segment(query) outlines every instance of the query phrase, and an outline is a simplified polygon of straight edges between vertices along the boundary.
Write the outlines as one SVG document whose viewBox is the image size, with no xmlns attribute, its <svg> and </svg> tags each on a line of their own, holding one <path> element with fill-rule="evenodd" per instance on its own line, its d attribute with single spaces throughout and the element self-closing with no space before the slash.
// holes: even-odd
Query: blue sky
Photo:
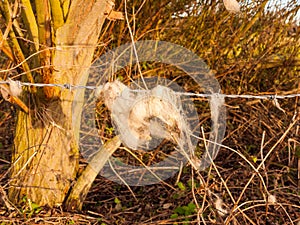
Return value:
<svg viewBox="0 0 300 225">
<path fill-rule="evenodd" d="M 289 0 L 270 0 L 270 3 L 266 6 L 267 8 L 271 6 L 272 8 L 272 6 L 276 6 L 282 8 L 283 8 L 287 7 L 288 3 L 288 2 L 292 2 Z M 300 10 L 299 10 L 297 15 L 298 23 L 300 22 Z M 297 5 L 300 5 L 300 0 L 298 0 L 296 1 Z"/>
<path fill-rule="evenodd" d="M 266 7 L 266 9 L 275 9 L 275 7 L 278 7 L 280 9 L 287 7 L 288 3 L 289 2 L 294 1 L 292 2 L 296 2 L 297 5 L 300 5 L 300 0 L 269 0 L 269 2 Z M 247 2 L 251 4 L 255 4 L 256 2 L 256 0 L 236 0 L 242 5 L 243 3 L 247 3 Z M 183 17 L 187 16 L 187 13 L 184 12 L 178 15 L 177 16 Z M 300 24 L 300 10 L 299 8 L 297 19 L 298 17 L 298 24 Z M 198 2 L 198 0 L 195 1 Z M 189 8 L 185 9 L 188 10 L 188 9 Z M 221 1 L 220 2 L 221 4 Z"/>
</svg>

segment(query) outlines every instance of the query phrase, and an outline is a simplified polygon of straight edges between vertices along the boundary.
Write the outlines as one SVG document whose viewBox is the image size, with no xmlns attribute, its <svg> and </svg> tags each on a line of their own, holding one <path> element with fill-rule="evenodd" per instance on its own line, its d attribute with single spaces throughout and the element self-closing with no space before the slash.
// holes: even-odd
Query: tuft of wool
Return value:
<svg viewBox="0 0 300 225">
<path fill-rule="evenodd" d="M 15 97 L 20 96 L 22 92 L 22 88 L 19 82 L 13 80 L 9 78 L 8 80 L 9 84 L 10 95 Z"/>
<path fill-rule="evenodd" d="M 240 7 L 239 3 L 235 0 L 223 0 L 224 5 L 227 11 L 228 10 L 229 12 L 236 13 L 240 13 Z"/>
</svg>

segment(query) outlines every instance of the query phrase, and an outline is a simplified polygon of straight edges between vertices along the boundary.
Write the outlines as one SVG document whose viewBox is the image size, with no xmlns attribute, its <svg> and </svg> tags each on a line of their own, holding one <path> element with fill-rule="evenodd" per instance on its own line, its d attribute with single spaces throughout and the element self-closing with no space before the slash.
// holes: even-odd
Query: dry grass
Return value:
<svg viewBox="0 0 300 225">
<path fill-rule="evenodd" d="M 95 181 L 85 201 L 83 211 L 79 214 L 65 212 L 61 209 L 35 208 L 26 202 L 23 207 L 14 208 L 4 196 L 7 188 L 10 153 L 12 146 L 15 111 L 12 106 L 0 99 L 0 171 L 1 197 L 0 220 L 5 224 L 186 224 L 300 224 L 300 179 L 299 98 L 278 101 L 284 112 L 276 107 L 272 101 L 237 99 L 226 99 L 227 115 L 227 128 L 223 145 L 213 165 L 205 171 L 198 173 L 187 165 L 175 176 L 165 181 L 169 186 L 162 183 L 140 187 L 131 187 L 130 191 L 127 186 L 114 183 L 100 176 Z M 292 21 L 283 22 L 295 11 L 300 9 L 297 5 L 288 12 L 283 10 L 276 13 L 261 13 L 255 17 L 264 1 L 257 1 L 257 6 L 251 6 L 239 16 L 229 14 L 221 7 L 216 11 L 217 6 L 209 1 L 202 5 L 204 13 L 199 16 L 192 16 L 174 21 L 170 16 L 175 11 L 180 11 L 187 2 L 182 1 L 173 8 L 168 7 L 167 1 L 146 2 L 138 12 L 141 2 L 136 1 L 127 7 L 131 31 L 136 39 L 158 39 L 173 42 L 192 50 L 205 60 L 209 67 L 214 71 L 224 93 L 229 94 L 277 94 L 300 93 L 299 64 L 295 59 L 300 57 L 299 48 L 299 26 L 295 29 L 296 35 L 290 35 L 294 26 Z M 149 64 L 142 71 L 145 76 L 158 76 L 174 80 L 189 92 L 196 92 L 200 89 L 187 76 L 172 68 L 157 64 Z M 95 55 L 100 55 L 108 48 L 112 48 L 130 40 L 126 22 L 107 22 L 106 32 L 100 39 L 100 43 L 110 43 L 107 47 L 98 49 Z M 105 126 L 111 124 L 108 112 L 105 108 L 98 108 L 100 115 L 99 133 L 105 141 L 115 134 L 106 132 Z M 206 129 L 210 125 L 207 104 L 203 99 L 193 99 L 199 110 L 200 125 Z M 138 155 L 143 162 L 151 164 L 159 159 L 159 152 L 155 151 L 143 158 L 144 154 Z M 130 83 L 132 68 L 117 75 Z M 119 149 L 115 156 L 126 158 L 130 155 Z M 122 8 L 124 3 L 116 3 Z"/>
</svg>

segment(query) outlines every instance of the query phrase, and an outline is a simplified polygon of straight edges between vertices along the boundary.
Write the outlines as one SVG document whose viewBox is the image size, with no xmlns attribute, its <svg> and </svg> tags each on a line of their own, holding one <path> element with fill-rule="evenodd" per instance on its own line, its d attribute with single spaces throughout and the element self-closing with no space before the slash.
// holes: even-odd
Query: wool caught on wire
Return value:
<svg viewBox="0 0 300 225">
<path fill-rule="evenodd" d="M 227 11 L 231 12 L 232 13 L 240 13 L 240 4 L 235 0 L 223 0 L 224 5 Z"/>
</svg>

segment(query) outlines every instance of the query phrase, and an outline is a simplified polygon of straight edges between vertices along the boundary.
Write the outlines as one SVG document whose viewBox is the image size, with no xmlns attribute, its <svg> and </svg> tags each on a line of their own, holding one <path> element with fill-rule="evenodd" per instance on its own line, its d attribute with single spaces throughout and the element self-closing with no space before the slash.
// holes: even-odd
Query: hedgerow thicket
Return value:
<svg viewBox="0 0 300 225">
<path fill-rule="evenodd" d="M 296 97 L 282 100 L 265 100 L 238 98 L 226 98 L 227 116 L 226 134 L 220 151 L 212 167 L 198 174 L 187 164 L 176 176 L 165 181 L 174 188 L 171 188 L 162 183 L 143 187 L 131 187 L 130 191 L 127 186 L 114 183 L 99 176 L 94 183 L 86 200 L 82 214 L 69 214 L 60 209 L 35 208 L 25 207 L 16 211 L 8 209 L 5 196 L 5 184 L 8 180 L 7 171 L 9 167 L 10 153 L 12 143 L 15 109 L 2 99 L 0 109 L 1 191 L 3 198 L 1 209 L 1 218 L 6 224 L 35 223 L 116 224 L 300 224 L 300 192 L 299 99 Z M 172 42 L 191 50 L 202 58 L 213 72 L 220 84 L 222 94 L 283 95 L 300 93 L 300 40 L 299 20 L 295 18 L 300 9 L 298 0 L 289 1 L 288 7 L 280 8 L 281 0 L 270 6 L 269 0 L 247 1 L 241 2 L 241 13 L 233 14 L 226 11 L 222 2 L 205 0 L 195 1 L 176 0 L 168 1 L 137 1 L 116 1 L 116 9 L 125 13 L 125 21 L 106 21 L 102 35 L 99 39 L 99 47 L 95 53 L 95 60 L 108 50 L 129 42 L 148 39 Z M 145 77 L 157 76 L 173 80 L 182 86 L 186 92 L 200 93 L 201 89 L 185 73 L 167 65 L 149 62 L 143 65 L 142 72 Z M 209 130 L 210 114 L 205 99 L 193 98 L 198 109 L 200 125 Z M 111 126 L 108 110 L 101 108 L 99 122 L 100 134 L 105 141 L 115 134 L 104 127 Z M 140 74 L 131 72 L 136 69 L 134 65 L 115 75 L 125 83 L 130 83 L 131 79 L 138 79 Z M 157 160 L 156 152 L 147 153 L 146 157 L 144 153 L 138 156 L 150 165 L 153 159 Z M 1 68 L 13 67 L 13 63 L 1 55 Z M 116 156 L 126 159 L 129 155 L 120 150 L 115 153 Z"/>
</svg>

